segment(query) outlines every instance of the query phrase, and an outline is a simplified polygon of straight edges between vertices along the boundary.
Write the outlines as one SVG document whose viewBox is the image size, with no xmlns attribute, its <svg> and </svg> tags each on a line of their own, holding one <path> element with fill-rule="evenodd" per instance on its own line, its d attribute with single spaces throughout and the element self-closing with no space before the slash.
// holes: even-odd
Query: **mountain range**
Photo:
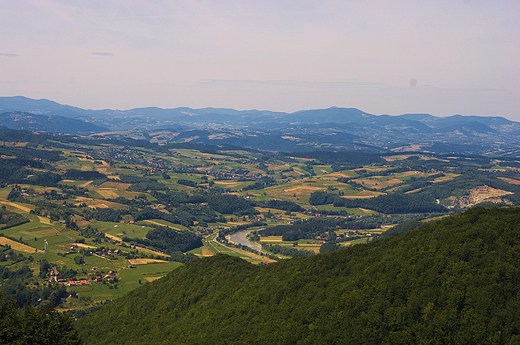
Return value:
<svg viewBox="0 0 520 345">
<path fill-rule="evenodd" d="M 333 107 L 325 109 L 303 110 L 291 113 L 253 110 L 239 110 L 220 108 L 209 108 L 195 109 L 184 107 L 165 109 L 154 107 L 138 108 L 127 110 L 92 110 L 64 105 L 48 100 L 36 100 L 20 96 L 16 97 L 0 97 L 0 124 L 9 128 L 80 134 L 104 133 L 105 136 L 126 137 L 149 140 L 161 143 L 173 141 L 189 141 L 217 145 L 228 144 L 263 150 L 278 151 L 336 150 L 356 150 L 376 152 L 421 150 L 439 153 L 443 152 L 460 151 L 467 153 L 484 153 L 500 155 L 514 155 L 520 152 L 520 123 L 497 116 L 468 116 L 458 115 L 439 117 L 427 114 L 373 115 L 358 109 Z"/>
</svg>

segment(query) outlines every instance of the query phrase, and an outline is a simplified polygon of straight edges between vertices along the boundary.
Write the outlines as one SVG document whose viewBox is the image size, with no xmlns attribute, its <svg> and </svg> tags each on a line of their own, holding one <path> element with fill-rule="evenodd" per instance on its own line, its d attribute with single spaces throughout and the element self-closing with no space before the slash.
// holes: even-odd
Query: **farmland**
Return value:
<svg viewBox="0 0 520 345">
<path fill-rule="evenodd" d="M 9 259 L 0 264 L 14 269 L 25 263 L 35 274 L 28 285 L 57 284 L 84 297 L 80 301 L 70 298 L 60 306 L 67 309 L 79 309 L 116 298 L 197 258 L 223 253 L 260 264 L 294 256 L 302 256 L 371 241 L 395 225 L 414 219 L 420 220 L 441 217 L 479 203 L 492 202 L 507 205 L 518 204 L 520 192 L 520 175 L 514 167 L 504 167 L 499 159 L 483 158 L 485 169 L 473 159 L 450 156 L 394 154 L 362 165 L 342 160 L 330 164 L 302 155 L 232 149 L 162 146 L 136 141 L 128 143 L 85 138 L 49 141 L 35 153 L 21 146 L 0 147 L 0 151 L 9 149 L 9 157 L 30 157 L 18 165 L 16 158 L 2 158 L 2 164 L 16 172 L 17 179 L 4 176 L 0 189 L 0 202 L 4 213 L 0 227 L 0 248 Z M 229 234 L 247 229 L 252 230 L 253 242 L 263 246 L 262 253 L 229 241 Z M 326 154 L 329 161 L 334 153 Z"/>
</svg>

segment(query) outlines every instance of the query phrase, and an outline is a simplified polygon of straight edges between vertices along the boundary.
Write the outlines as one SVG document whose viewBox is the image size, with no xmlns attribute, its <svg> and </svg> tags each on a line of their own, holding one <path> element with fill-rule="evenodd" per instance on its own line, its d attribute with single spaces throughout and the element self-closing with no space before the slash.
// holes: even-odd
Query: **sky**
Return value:
<svg viewBox="0 0 520 345">
<path fill-rule="evenodd" d="M 216 107 L 294 112 L 299 110 L 338 107 L 354 107 L 373 114 L 427 113 L 439 116 L 455 114 L 501 116 L 520 122 L 520 1 L 516 0 L 290 0 L 221 0 L 217 1 L 161 0 L 0 0 L 0 96 L 23 96 L 54 101 L 87 109 L 126 109 L 149 106 L 172 108 L 184 106 L 193 108 Z"/>
</svg>

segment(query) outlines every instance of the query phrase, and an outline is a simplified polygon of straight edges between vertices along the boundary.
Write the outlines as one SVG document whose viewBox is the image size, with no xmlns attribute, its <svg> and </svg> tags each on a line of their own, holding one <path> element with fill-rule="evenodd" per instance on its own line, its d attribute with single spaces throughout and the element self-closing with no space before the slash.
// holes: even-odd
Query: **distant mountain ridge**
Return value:
<svg viewBox="0 0 520 345">
<path fill-rule="evenodd" d="M 14 111 L 12 112 L 0 113 L 0 125 L 12 129 L 17 129 L 35 131 L 42 131 L 56 133 L 89 134 L 105 131 L 107 131 L 107 128 L 103 127 L 77 119 L 63 116 L 54 115 L 50 116 L 24 112 Z"/>
<path fill-rule="evenodd" d="M 497 116 L 468 116 L 458 115 L 439 117 L 428 114 L 374 115 L 355 108 L 332 107 L 325 109 L 302 110 L 290 113 L 261 110 L 240 110 L 221 108 L 209 108 L 194 109 L 187 107 L 166 109 L 155 107 L 147 107 L 124 110 L 93 110 L 64 105 L 46 99 L 38 100 L 19 96 L 15 97 L 0 97 L 0 113 L 24 112 L 47 117 L 54 120 L 39 120 L 23 127 L 33 130 L 58 131 L 82 134 L 111 131 L 116 133 L 111 135 L 147 139 L 158 142 L 187 141 L 218 145 L 237 145 L 250 148 L 275 151 L 342 150 L 364 150 L 384 152 L 390 150 L 407 150 L 406 146 L 418 147 L 422 150 L 437 152 L 434 148 L 445 147 L 448 151 L 463 148 L 466 153 L 495 153 L 513 155 L 520 152 L 520 123 Z M 65 118 L 80 120 L 85 122 L 78 131 L 73 124 L 49 128 L 48 122 L 66 123 Z M 0 124 L 12 128 L 21 129 L 21 123 L 4 120 Z M 201 130 L 207 132 L 185 133 L 193 130 Z"/>
</svg>

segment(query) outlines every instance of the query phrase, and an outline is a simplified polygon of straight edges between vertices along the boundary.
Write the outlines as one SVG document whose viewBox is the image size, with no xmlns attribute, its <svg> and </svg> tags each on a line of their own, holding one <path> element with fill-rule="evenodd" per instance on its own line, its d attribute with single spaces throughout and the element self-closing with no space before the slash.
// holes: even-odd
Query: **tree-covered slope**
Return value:
<svg viewBox="0 0 520 345">
<path fill-rule="evenodd" d="M 401 235 L 338 251 L 304 258 L 288 260 L 263 267 L 253 266 L 239 259 L 221 255 L 196 261 L 173 272 L 161 280 L 148 284 L 79 321 L 77 327 L 87 344 L 267 344 L 422 344 L 520 344 L 520 212 L 517 208 L 495 209 L 474 208 L 466 212 L 433 224 L 425 225 Z"/>
</svg>

